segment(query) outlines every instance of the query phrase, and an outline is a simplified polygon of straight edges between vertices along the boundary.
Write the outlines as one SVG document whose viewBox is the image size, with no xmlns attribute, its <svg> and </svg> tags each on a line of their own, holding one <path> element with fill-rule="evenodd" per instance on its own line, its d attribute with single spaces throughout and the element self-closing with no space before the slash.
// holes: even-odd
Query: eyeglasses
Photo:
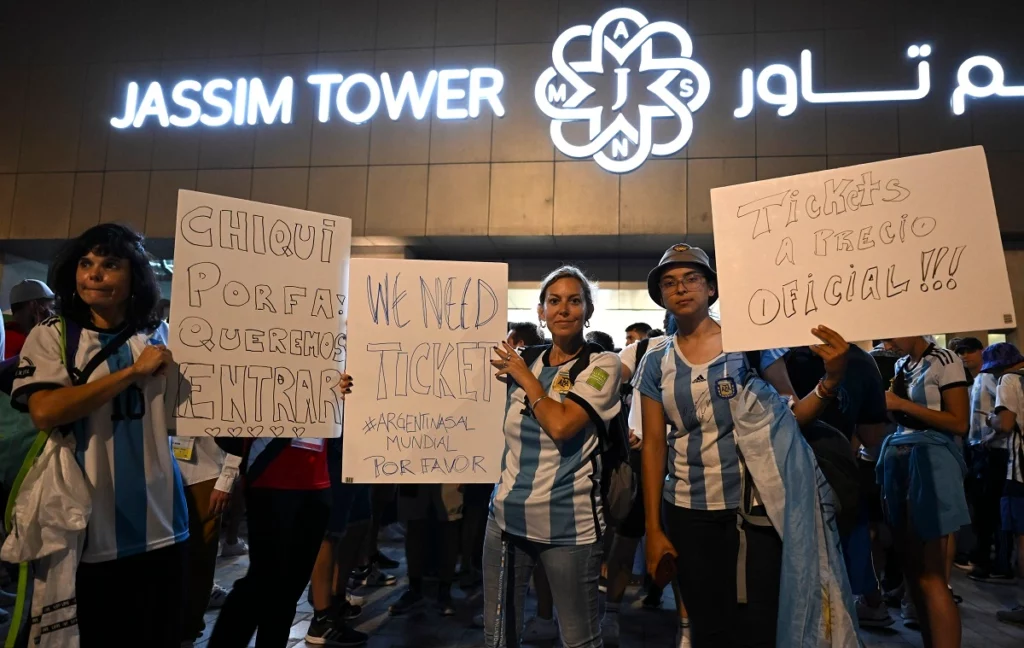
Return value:
<svg viewBox="0 0 1024 648">
<path fill-rule="evenodd" d="M 684 286 L 686 292 L 698 290 L 704 283 L 704 279 L 703 275 L 696 273 L 686 274 L 681 280 L 669 277 L 660 282 L 660 288 L 663 293 L 669 293 L 677 291 L 680 285 Z"/>
</svg>

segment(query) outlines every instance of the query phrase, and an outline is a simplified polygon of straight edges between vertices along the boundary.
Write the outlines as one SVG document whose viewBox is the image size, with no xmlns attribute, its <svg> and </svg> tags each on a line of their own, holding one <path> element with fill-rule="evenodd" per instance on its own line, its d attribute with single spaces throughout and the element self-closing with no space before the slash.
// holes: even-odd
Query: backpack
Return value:
<svg viewBox="0 0 1024 648">
<path fill-rule="evenodd" d="M 600 484 L 603 507 L 607 524 L 613 527 L 617 526 L 625 520 L 632 508 L 637 488 L 637 479 L 630 461 L 630 452 L 628 440 L 628 417 L 626 408 L 620 407 L 619 411 L 607 427 L 601 419 L 595 421 L 598 432 L 601 467 Z M 590 356 L 605 352 L 600 346 L 591 343 L 587 343 L 569 369 L 568 374 L 570 381 L 574 383 L 576 379 L 590 364 Z M 528 347 L 522 351 L 521 355 L 528 366 L 532 366 L 535 361 L 552 348 L 550 344 Z"/>
<path fill-rule="evenodd" d="M 839 429 L 817 420 L 801 427 L 801 433 L 813 452 L 818 465 L 835 496 L 837 508 L 836 520 L 840 534 L 845 536 L 857 525 L 860 501 L 860 474 L 856 461 L 851 452 L 849 442 Z M 763 509 L 753 505 L 754 488 L 748 475 L 743 475 L 743 497 L 740 511 L 745 520 L 757 526 L 771 526 Z M 746 352 L 748 364 L 760 376 L 760 351 Z"/>
<path fill-rule="evenodd" d="M 642 359 L 643 359 L 650 346 L 650 338 L 645 338 L 637 343 L 636 354 L 633 376 L 631 380 L 622 384 L 620 388 L 621 395 L 624 401 L 624 405 L 629 406 L 633 391 L 633 384 L 640 371 Z"/>
<path fill-rule="evenodd" d="M 4 515 L 4 527 L 7 533 L 12 532 L 12 516 L 22 483 L 35 462 L 42 452 L 50 434 L 50 430 L 38 430 L 27 413 L 14 405 L 9 397 L 18 374 L 18 364 L 21 358 L 15 357 L 0 365 L 0 387 L 8 397 L 0 408 L 0 422 L 4 427 L 0 436 L 4 440 L 0 446 L 4 453 L 0 461 L 4 476 L 3 486 L 9 490 Z M 81 336 L 82 329 L 77 323 L 60 316 L 39 324 L 45 326 L 55 325 L 59 327 L 61 362 L 66 368 L 72 385 L 84 384 L 95 369 L 135 333 L 129 326 L 119 333 L 96 354 L 82 370 L 77 370 L 74 365 Z M 19 563 L 17 597 L 5 648 L 14 645 L 21 630 L 29 580 L 28 563 Z M 8 475 L 14 475 L 12 482 L 7 481 Z"/>
</svg>

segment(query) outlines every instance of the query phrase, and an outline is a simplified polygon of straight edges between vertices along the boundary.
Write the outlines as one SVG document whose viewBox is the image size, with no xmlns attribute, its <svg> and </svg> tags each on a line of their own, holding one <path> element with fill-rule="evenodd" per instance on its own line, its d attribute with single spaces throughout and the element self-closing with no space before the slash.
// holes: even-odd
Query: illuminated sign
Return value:
<svg viewBox="0 0 1024 648">
<path fill-rule="evenodd" d="M 558 37 L 552 51 L 553 66 L 543 71 L 535 86 L 535 100 L 542 112 L 551 119 L 550 132 L 553 143 L 560 152 L 572 158 L 593 158 L 598 165 L 611 172 L 624 173 L 637 169 L 650 155 L 665 156 L 675 154 L 686 145 L 693 131 L 692 113 L 704 104 L 710 92 L 710 80 L 704 68 L 690 58 L 693 48 L 691 39 L 683 28 L 673 23 L 662 21 L 651 23 L 638 11 L 617 8 L 601 16 L 593 26 L 581 25 L 569 28 Z M 641 54 L 636 73 L 658 72 L 646 88 L 658 102 L 638 104 L 638 124 L 633 124 L 622 109 L 627 103 L 631 69 L 625 66 L 628 58 L 638 50 Z M 609 107 L 587 100 L 595 97 L 595 88 L 588 80 L 608 74 L 614 74 L 615 102 Z M 589 140 L 578 143 L 569 141 L 562 127 L 568 122 L 586 122 Z M 666 141 L 656 141 L 652 122 L 657 119 L 672 120 L 673 136 Z M 566 49 L 578 39 L 584 42 L 589 58 L 570 62 L 565 61 Z M 664 49 L 670 56 L 655 57 L 653 43 L 658 38 L 666 41 Z M 618 66 L 607 70 L 604 63 L 607 54 Z"/>
<path fill-rule="evenodd" d="M 317 117 L 320 122 L 329 122 L 335 111 L 343 120 L 356 124 L 364 123 L 374 117 L 383 102 L 390 120 L 398 120 L 406 110 L 417 120 L 423 119 L 432 105 L 438 119 L 455 120 L 478 117 L 485 102 L 497 117 L 505 115 L 500 96 L 504 83 L 503 74 L 491 68 L 430 71 L 419 83 L 412 72 L 404 72 L 396 87 L 389 73 L 382 73 L 379 79 L 368 74 L 314 73 L 306 81 L 317 89 Z M 141 128 L 151 121 L 162 127 L 188 128 L 200 124 L 216 128 L 232 123 L 238 126 L 260 124 L 291 123 L 295 81 L 289 76 L 284 76 L 269 96 L 263 81 L 258 78 L 230 80 L 217 78 L 203 84 L 195 80 L 184 80 L 173 85 L 169 102 L 159 81 L 149 83 L 140 100 L 140 85 L 134 81 L 128 84 L 123 115 L 109 120 L 115 128 Z"/>
<path fill-rule="evenodd" d="M 673 155 L 685 147 L 694 132 L 694 114 L 707 102 L 712 84 L 706 69 L 693 58 L 693 42 L 684 28 L 669 21 L 650 21 L 637 10 L 621 8 L 606 12 L 593 23 L 570 27 L 559 35 L 552 48 L 551 65 L 541 72 L 533 87 L 535 104 L 549 120 L 550 139 L 560 153 L 576 159 L 590 158 L 607 171 L 621 174 L 637 169 L 647 158 Z M 505 77 L 498 69 L 483 67 L 407 72 L 397 75 L 318 71 L 305 75 L 305 84 L 289 75 L 274 79 L 240 78 L 184 79 L 166 87 L 159 82 L 130 82 L 124 93 L 124 110 L 109 123 L 119 129 L 250 126 L 292 123 L 297 84 L 313 94 L 316 118 L 321 123 L 338 120 L 361 125 L 377 117 L 454 120 L 476 119 L 486 111 L 500 118 L 506 113 L 502 101 Z M 932 93 L 931 43 L 916 43 L 905 50 L 917 74 L 904 87 L 860 90 L 814 87 L 814 56 L 807 48 L 800 52 L 798 69 L 776 61 L 759 70 L 743 68 L 739 80 L 738 106 L 732 112 L 736 119 L 750 118 L 758 101 L 774 107 L 779 118 L 794 115 L 802 104 L 831 105 L 892 104 L 920 101 Z M 953 114 L 962 116 L 968 103 L 996 97 L 1024 98 L 1024 85 L 1007 85 L 1003 66 L 991 56 L 974 55 L 959 65 L 950 99 Z"/>
</svg>

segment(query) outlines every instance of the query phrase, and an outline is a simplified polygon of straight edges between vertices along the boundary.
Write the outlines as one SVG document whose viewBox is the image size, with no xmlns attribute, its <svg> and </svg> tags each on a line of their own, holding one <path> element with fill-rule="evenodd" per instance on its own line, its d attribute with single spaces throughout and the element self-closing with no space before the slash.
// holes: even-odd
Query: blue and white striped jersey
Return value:
<svg viewBox="0 0 1024 648">
<path fill-rule="evenodd" d="M 1012 484 L 1007 484 L 1005 495 L 1011 495 L 1016 496 L 1024 490 L 1024 436 L 1021 432 L 1021 428 L 1024 424 L 1024 376 L 1018 373 L 1013 372 L 1005 374 L 999 378 L 996 398 L 995 411 L 1006 409 L 1016 414 L 1016 428 L 1008 435 L 1006 447 L 1009 451 L 1006 479 Z"/>
<path fill-rule="evenodd" d="M 942 392 L 953 387 L 969 387 L 965 368 L 961 359 L 952 351 L 931 345 L 924 353 L 919 361 L 913 361 L 909 356 L 905 356 L 897 361 L 895 369 L 898 376 L 902 370 L 905 376 L 908 399 L 917 404 L 938 411 L 942 411 Z M 901 424 L 897 429 L 898 434 L 913 433 L 914 429 Z"/>
<path fill-rule="evenodd" d="M 88 563 L 104 562 L 166 547 L 188 539 L 188 514 L 182 481 L 177 463 L 172 456 L 166 421 L 164 397 L 166 377 L 154 376 L 131 386 L 72 426 L 76 441 L 76 457 L 91 488 L 92 508 L 82 560 Z M 11 398 L 24 408 L 30 395 L 37 391 L 71 386 L 68 372 L 61 360 L 60 324 L 58 318 L 51 318 L 33 329 L 25 341 Z M 109 356 L 89 377 L 89 383 L 130 366 L 148 344 L 167 344 L 167 324 L 162 324 L 155 332 L 136 334 Z M 81 368 L 117 334 L 83 327 L 74 366 Z"/>
<path fill-rule="evenodd" d="M 987 413 L 994 411 L 996 396 L 996 380 L 994 375 L 990 373 L 981 373 L 975 377 L 970 391 L 971 413 L 969 441 L 972 445 L 980 442 L 991 430 L 986 421 Z M 1006 438 L 997 438 L 990 443 L 990 447 L 1006 449 Z"/>
<path fill-rule="evenodd" d="M 743 464 L 735 443 L 729 400 L 735 397 L 750 371 L 745 353 L 724 353 L 707 363 L 699 365 L 692 364 L 684 357 L 677 344 L 671 343 L 649 352 L 645 358 L 639 383 L 640 393 L 663 404 L 666 420 L 671 426 L 668 435 L 667 477 L 663 499 L 676 506 L 697 510 L 724 510 L 739 507 L 742 495 L 741 480 Z M 787 349 L 773 349 L 760 352 L 761 372 L 786 354 Z"/>
<path fill-rule="evenodd" d="M 568 441 L 557 443 L 543 430 L 534 416 L 524 390 L 514 383 L 508 391 L 504 427 L 506 445 L 502 460 L 501 478 L 492 501 L 491 514 L 499 527 L 509 534 L 545 544 L 562 545 L 583 545 L 597 542 L 603 532 L 603 516 L 600 489 L 601 469 L 597 421 L 606 426 L 620 411 L 621 362 L 616 354 L 607 352 L 591 356 L 589 365 L 571 382 L 568 374 L 576 359 L 557 366 L 547 366 L 547 351 L 531 367 L 550 397 L 560 403 L 570 399 L 587 411 L 591 419 L 577 435 Z"/>
</svg>

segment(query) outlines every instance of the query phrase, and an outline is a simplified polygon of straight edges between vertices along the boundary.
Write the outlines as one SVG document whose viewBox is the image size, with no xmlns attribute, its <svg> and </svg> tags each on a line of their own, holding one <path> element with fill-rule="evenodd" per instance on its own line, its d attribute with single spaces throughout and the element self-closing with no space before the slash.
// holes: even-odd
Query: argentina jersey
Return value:
<svg viewBox="0 0 1024 648">
<path fill-rule="evenodd" d="M 942 410 L 942 392 L 953 387 L 968 387 L 965 368 L 961 359 L 952 351 L 931 345 L 916 363 L 907 355 L 897 361 L 895 369 L 897 376 L 902 372 L 905 377 L 908 400 L 938 412 Z M 900 423 L 897 433 L 904 434 L 912 432 L 916 429 Z"/>
<path fill-rule="evenodd" d="M 1024 422 L 1024 375 L 1016 372 L 1011 372 L 1000 377 L 998 382 L 995 411 L 1010 410 L 1016 417 L 1016 424 L 1006 440 L 1006 446 L 1009 451 L 1006 479 L 1005 496 L 1024 497 L 1024 436 L 1021 432 L 1021 427 Z"/>
<path fill-rule="evenodd" d="M 696 510 L 723 510 L 740 506 L 742 493 L 741 480 L 743 466 L 733 434 L 733 421 L 729 402 L 748 377 L 750 370 L 745 353 L 724 353 L 707 363 L 699 365 L 691 364 L 682 354 L 674 342 L 659 348 L 644 364 L 638 385 L 641 394 L 661 403 L 664 409 L 666 422 L 670 425 L 668 436 L 667 476 L 663 496 L 666 501 L 676 506 Z M 760 368 L 762 372 L 786 353 L 785 348 L 760 352 Z"/>
<path fill-rule="evenodd" d="M 557 444 L 544 430 L 534 416 L 524 389 L 515 383 L 508 390 L 504 426 L 506 445 L 501 464 L 501 477 L 492 501 L 491 514 L 498 526 L 508 534 L 546 544 L 561 545 L 583 545 L 597 542 L 603 532 L 603 516 L 599 482 L 601 470 L 597 424 L 606 425 L 618 414 L 621 364 L 616 354 L 606 352 L 591 356 L 589 365 L 572 381 L 568 374 L 575 360 L 556 366 L 546 366 L 548 351 L 530 366 L 550 398 L 558 402 L 572 401 L 588 412 L 589 419 L 583 429 L 571 439 Z"/>
<path fill-rule="evenodd" d="M 188 517 L 184 491 L 177 463 L 172 457 L 168 434 L 164 401 L 166 377 L 156 376 L 139 380 L 81 420 L 69 426 L 76 439 L 76 457 L 91 488 L 92 508 L 82 560 L 88 563 L 102 562 L 126 557 L 172 545 L 188 538 Z M 60 321 L 53 317 L 32 330 L 24 345 L 12 396 L 16 403 L 27 407 L 28 396 L 37 391 L 71 386 L 68 372 L 61 362 Z M 94 370 L 87 381 L 92 382 L 131 366 L 147 344 L 166 344 L 167 326 L 163 323 L 154 333 L 141 332 L 131 337 Z M 80 369 L 116 336 L 115 332 L 82 329 L 74 365 Z"/>
</svg>

